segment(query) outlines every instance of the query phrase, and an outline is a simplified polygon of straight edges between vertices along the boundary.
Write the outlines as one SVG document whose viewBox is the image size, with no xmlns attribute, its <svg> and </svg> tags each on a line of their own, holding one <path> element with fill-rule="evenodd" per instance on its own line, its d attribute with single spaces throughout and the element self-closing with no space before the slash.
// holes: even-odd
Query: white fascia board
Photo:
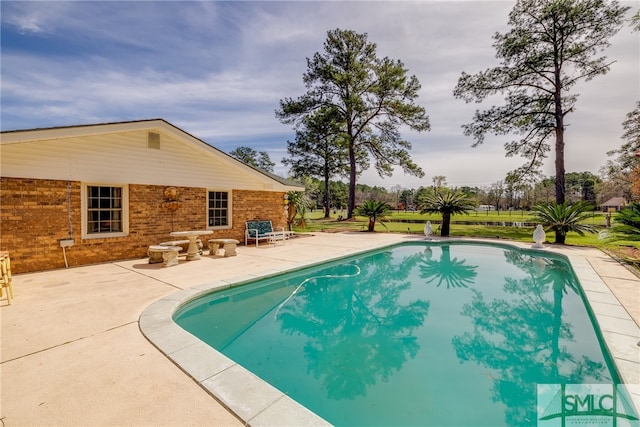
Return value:
<svg viewBox="0 0 640 427">
<path fill-rule="evenodd" d="M 4 145 L 6 144 L 25 143 L 43 140 L 51 140 L 114 133 L 149 129 L 149 130 L 161 128 L 166 121 L 159 119 L 153 120 L 145 120 L 132 122 L 112 123 L 89 125 L 85 125 L 39 129 L 12 131 L 8 131 L 0 133 L 0 144 Z"/>
</svg>

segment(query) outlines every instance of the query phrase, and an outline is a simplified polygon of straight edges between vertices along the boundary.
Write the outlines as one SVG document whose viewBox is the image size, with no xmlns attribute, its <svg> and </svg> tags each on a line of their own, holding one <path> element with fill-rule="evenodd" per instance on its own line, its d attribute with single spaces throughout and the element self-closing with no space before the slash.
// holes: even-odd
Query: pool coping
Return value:
<svg viewBox="0 0 640 427">
<path fill-rule="evenodd" d="M 351 253 L 319 258 L 311 262 L 304 262 L 294 267 L 277 268 L 192 287 L 178 291 L 153 303 L 142 312 L 139 318 L 139 327 L 144 336 L 159 350 L 212 396 L 245 423 L 254 426 L 278 426 L 282 425 L 327 426 L 331 424 L 281 391 L 261 379 L 256 375 L 206 344 L 176 324 L 172 318 L 173 314 L 184 305 L 208 293 L 242 285 L 261 278 L 265 278 L 343 258 L 348 256 L 396 245 L 403 240 L 361 247 Z M 568 259 L 579 281 L 591 310 L 597 321 L 604 343 L 613 359 L 616 368 L 635 405 L 636 412 L 640 414 L 640 329 L 604 281 L 585 257 L 557 247 L 546 246 L 542 249 L 532 249 L 531 245 L 518 242 L 497 241 L 488 239 L 441 238 L 433 239 L 431 243 L 454 242 L 482 243 L 557 254 Z"/>
</svg>

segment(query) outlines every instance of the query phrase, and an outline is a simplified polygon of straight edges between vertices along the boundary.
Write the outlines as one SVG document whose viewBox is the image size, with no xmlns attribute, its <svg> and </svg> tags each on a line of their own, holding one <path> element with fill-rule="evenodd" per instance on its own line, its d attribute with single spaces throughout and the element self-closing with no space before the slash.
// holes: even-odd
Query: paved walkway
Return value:
<svg viewBox="0 0 640 427">
<path fill-rule="evenodd" d="M 0 418 L 4 426 L 64 425 L 83 426 L 161 425 L 166 426 L 208 425 L 233 426 L 243 424 L 152 345 L 140 332 L 138 322 L 140 314 L 152 303 L 179 290 L 221 279 L 236 280 L 287 267 L 293 268 L 333 256 L 342 256 L 394 242 L 416 239 L 416 236 L 381 233 L 318 233 L 313 236 L 295 238 L 286 244 L 239 247 L 237 257 L 204 257 L 195 263 L 181 260 L 179 266 L 168 268 L 139 259 L 14 276 L 15 299 L 10 307 L 3 299 L 0 309 Z M 580 257 L 588 262 L 611 290 L 637 325 L 640 325 L 640 279 L 609 257 L 594 249 L 582 248 L 565 248 L 557 251 Z M 637 362 L 637 348 L 625 348 L 631 363 Z M 636 383 L 640 383 L 640 372 L 631 367 Z"/>
</svg>

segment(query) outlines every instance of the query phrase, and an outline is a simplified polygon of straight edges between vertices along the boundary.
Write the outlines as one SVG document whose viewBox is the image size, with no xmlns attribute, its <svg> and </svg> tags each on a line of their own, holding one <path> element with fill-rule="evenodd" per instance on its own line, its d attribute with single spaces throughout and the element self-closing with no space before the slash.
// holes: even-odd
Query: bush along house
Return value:
<svg viewBox="0 0 640 427">
<path fill-rule="evenodd" d="M 10 252 L 13 273 L 30 272 L 119 260 L 145 257 L 149 246 L 173 239 L 169 232 L 187 230 L 212 230 L 211 238 L 229 238 L 243 241 L 245 222 L 253 220 L 271 220 L 274 227 L 286 227 L 286 194 L 290 191 L 305 191 L 303 186 L 248 166 L 162 119 L 0 132 L 0 249 Z"/>
</svg>

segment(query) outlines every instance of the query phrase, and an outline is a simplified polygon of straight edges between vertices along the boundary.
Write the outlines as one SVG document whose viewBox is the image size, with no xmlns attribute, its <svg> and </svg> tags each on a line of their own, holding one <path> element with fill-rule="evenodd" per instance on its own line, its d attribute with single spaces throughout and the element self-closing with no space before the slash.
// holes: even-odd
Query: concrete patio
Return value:
<svg viewBox="0 0 640 427">
<path fill-rule="evenodd" d="M 205 425 L 228 426 L 245 424 L 148 341 L 139 329 L 139 317 L 151 304 L 180 290 L 221 280 L 232 282 L 289 269 L 398 242 L 416 240 L 423 236 L 382 233 L 316 233 L 305 237 L 296 237 L 285 244 L 238 247 L 238 256 L 229 258 L 203 256 L 201 260 L 188 262 L 181 258 L 178 266 L 167 268 L 139 259 L 14 276 L 15 299 L 9 307 L 4 299 L 0 308 L 1 332 L 0 365 L 1 373 L 0 418 L 4 426 L 47 425 Z M 609 347 L 626 382 L 640 384 L 640 353 L 638 329 L 640 322 L 640 279 L 623 266 L 596 249 L 548 246 L 546 250 L 562 253 L 569 256 L 591 301 Z M 634 392 L 637 406 L 640 397 L 637 387 Z M 520 248 L 532 245 L 514 244 Z"/>
</svg>

